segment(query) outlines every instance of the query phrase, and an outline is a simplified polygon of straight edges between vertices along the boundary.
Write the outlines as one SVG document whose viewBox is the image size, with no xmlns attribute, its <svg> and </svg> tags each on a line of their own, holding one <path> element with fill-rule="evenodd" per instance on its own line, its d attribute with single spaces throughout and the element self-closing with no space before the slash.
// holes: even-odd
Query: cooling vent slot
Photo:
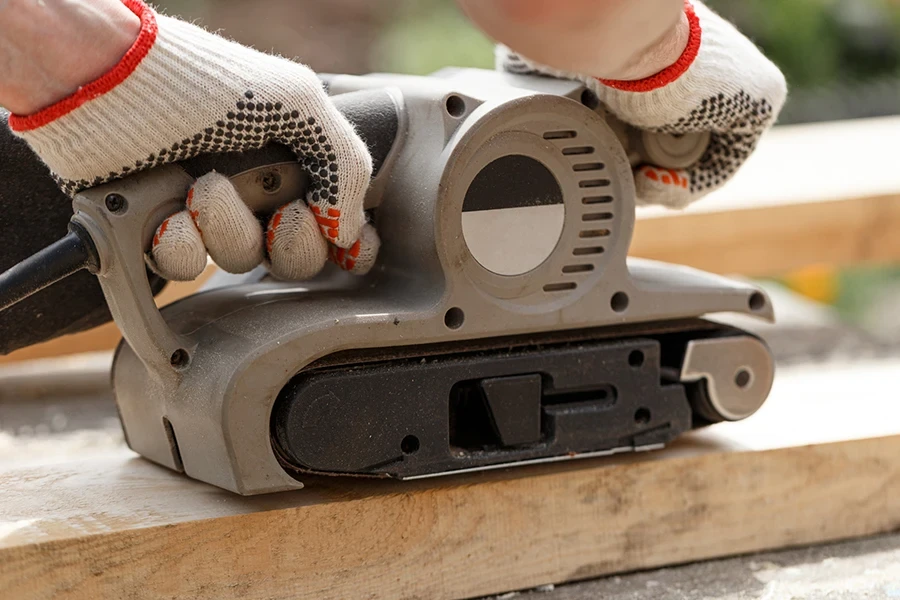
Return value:
<svg viewBox="0 0 900 600">
<path fill-rule="evenodd" d="M 578 239 L 572 250 L 572 262 L 564 264 L 558 275 L 560 280 L 552 281 L 543 287 L 544 292 L 549 293 L 568 292 L 577 289 L 580 282 L 601 267 L 606 250 L 603 239 L 610 237 L 612 232 L 607 223 L 612 223 L 615 218 L 614 212 L 608 209 L 614 203 L 615 197 L 603 189 L 612 185 L 611 180 L 605 176 L 606 166 L 604 162 L 590 159 L 596 152 L 595 146 L 578 144 L 578 132 L 573 130 L 555 130 L 544 132 L 543 138 L 554 143 L 564 157 L 571 162 L 572 171 L 576 174 L 579 189 L 582 190 L 581 205 L 585 208 L 579 217 L 583 227 L 578 233 Z M 606 205 L 602 211 L 599 205 Z"/>
</svg>

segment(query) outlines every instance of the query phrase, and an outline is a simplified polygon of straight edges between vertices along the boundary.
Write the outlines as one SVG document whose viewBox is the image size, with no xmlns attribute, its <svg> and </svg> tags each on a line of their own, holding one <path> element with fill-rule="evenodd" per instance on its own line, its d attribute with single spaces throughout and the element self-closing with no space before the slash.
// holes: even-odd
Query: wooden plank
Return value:
<svg viewBox="0 0 900 600">
<path fill-rule="evenodd" d="M 900 258 L 900 236 L 894 235 L 900 226 L 900 173 L 894 156 L 874 150 L 884 140 L 900 138 L 900 116 L 778 127 L 767 134 L 740 172 L 727 185 L 684 210 L 674 211 L 656 208 L 641 208 L 630 255 L 689 265 L 712 272 L 750 276 L 769 276 L 816 264 L 840 266 L 897 262 Z"/>
<path fill-rule="evenodd" d="M 184 478 L 125 453 L 120 456 L 0 473 L 0 597 L 32 599 L 128 598 L 255 599 L 408 598 L 461 599 L 639 569 L 755 551 L 836 540 L 891 531 L 900 527 L 900 405 L 892 401 L 898 364 L 887 362 L 824 370 L 817 368 L 781 370 L 769 404 L 748 421 L 716 426 L 691 435 L 663 452 L 407 483 L 312 479 L 305 490 L 246 499 Z"/>
<path fill-rule="evenodd" d="M 111 392 L 110 371 L 114 353 L 106 351 L 93 353 L 80 353 L 59 357 L 45 358 L 4 364 L 0 364 L 0 402 L 58 397 L 95 396 Z"/>
<path fill-rule="evenodd" d="M 775 276 L 813 265 L 844 267 L 895 263 L 900 257 L 900 237 L 895 233 L 900 226 L 900 189 L 897 194 L 818 203 L 803 203 L 717 212 L 696 213 L 643 220 L 637 224 L 631 255 L 682 264 L 725 275 L 738 274 L 751 277 Z"/>
</svg>

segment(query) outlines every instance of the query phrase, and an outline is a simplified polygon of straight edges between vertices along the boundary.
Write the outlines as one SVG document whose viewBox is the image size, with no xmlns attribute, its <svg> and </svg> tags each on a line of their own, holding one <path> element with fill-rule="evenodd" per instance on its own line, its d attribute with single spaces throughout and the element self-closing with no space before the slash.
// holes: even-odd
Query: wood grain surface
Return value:
<svg viewBox="0 0 900 600">
<path fill-rule="evenodd" d="M 896 263 L 900 258 L 900 173 L 895 155 L 875 150 L 884 141 L 900 139 L 900 116 L 778 127 L 768 133 L 742 169 L 728 184 L 682 211 L 641 207 L 630 255 L 683 264 L 718 273 L 751 276 L 770 276 L 813 265 L 845 266 Z"/>
<path fill-rule="evenodd" d="M 691 434 L 665 451 L 408 483 L 312 478 L 304 490 L 246 499 L 184 478 L 125 452 L 103 458 L 0 473 L 0 598 L 284 599 L 381 598 L 462 599 L 650 567 L 893 531 L 900 526 L 900 404 L 894 401 L 898 362 L 873 362 L 832 369 L 793 368 L 780 371 L 769 404 L 747 421 L 716 426 Z"/>
</svg>

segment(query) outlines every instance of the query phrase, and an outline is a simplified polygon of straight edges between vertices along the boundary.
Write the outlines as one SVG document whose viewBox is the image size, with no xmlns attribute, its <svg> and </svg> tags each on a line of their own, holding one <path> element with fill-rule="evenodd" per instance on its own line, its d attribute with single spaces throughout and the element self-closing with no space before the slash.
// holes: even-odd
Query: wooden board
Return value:
<svg viewBox="0 0 900 600">
<path fill-rule="evenodd" d="M 887 532 L 900 528 L 900 405 L 895 401 L 896 361 L 839 367 L 780 370 L 770 402 L 748 421 L 716 426 L 688 436 L 667 451 L 410 483 L 312 479 L 305 490 L 246 499 L 181 477 L 128 454 L 1 473 L 0 487 L 0 597 L 28 600 L 118 598 L 215 600 L 389 598 L 462 599 L 662 565 Z"/>
<path fill-rule="evenodd" d="M 883 142 L 900 138 L 900 116 L 780 127 L 769 132 L 741 170 L 727 185 L 682 211 L 641 207 L 631 250 L 631 255 L 677 263 L 727 275 L 770 276 L 813 265 L 844 266 L 900 262 L 900 176 L 896 156 L 874 151 Z"/>
</svg>

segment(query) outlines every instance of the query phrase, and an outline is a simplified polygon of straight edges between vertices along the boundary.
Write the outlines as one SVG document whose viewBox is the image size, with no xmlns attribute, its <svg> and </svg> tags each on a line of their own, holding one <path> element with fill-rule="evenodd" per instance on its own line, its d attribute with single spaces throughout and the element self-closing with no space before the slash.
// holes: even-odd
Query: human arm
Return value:
<svg viewBox="0 0 900 600">
<path fill-rule="evenodd" d="M 80 86 L 98 78 L 115 66 L 139 36 L 141 20 L 119 0 L 93 0 L 89 2 L 61 2 L 57 0 L 38 2 L 31 0 L 0 0 L 0 104 L 15 114 L 33 114 L 75 93 Z"/>
<path fill-rule="evenodd" d="M 522 48 L 505 44 L 502 39 L 515 40 L 522 36 L 508 31 L 519 27 L 513 15 L 507 14 L 508 22 L 497 47 L 497 68 L 514 73 L 535 73 L 582 81 L 614 115 L 638 128 L 675 135 L 693 132 L 710 132 L 708 151 L 695 163 L 684 169 L 661 169 L 651 164 L 640 165 L 634 174 L 638 203 L 683 208 L 727 184 L 754 151 L 762 135 L 774 125 L 787 97 L 787 86 L 783 74 L 751 41 L 726 20 L 698 0 L 679 0 L 682 18 L 655 45 L 645 46 L 646 41 L 655 37 L 634 27 L 626 31 L 637 39 L 620 52 L 611 64 L 606 56 L 581 49 L 591 47 L 590 35 L 626 29 L 627 19 L 609 7 L 616 4 L 615 0 L 592 2 L 576 0 L 551 4 L 549 0 L 522 0 L 527 4 L 563 7 L 568 11 L 581 13 L 567 16 L 576 45 L 563 40 L 557 48 L 544 52 L 537 47 L 557 38 L 568 39 L 554 19 L 548 19 L 548 34 L 543 41 L 532 41 L 522 47 L 536 51 L 540 59 L 526 54 Z M 571 22 L 604 22 L 586 35 Z M 662 0 L 626 0 L 637 15 L 640 5 L 649 7 Z M 671 40 L 679 38 L 684 21 L 688 24 L 686 41 L 672 45 Z M 511 0 L 482 0 L 485 4 L 509 8 Z M 621 65 L 644 64 L 638 71 L 621 69 Z M 595 42 L 606 49 L 607 41 L 599 39 Z M 670 48 L 681 48 L 677 56 Z M 471 0 L 457 0 L 465 6 Z"/>
<path fill-rule="evenodd" d="M 471 21 L 494 40 L 543 65 L 564 71 L 590 73 L 596 77 L 625 80 L 645 78 L 674 63 L 683 52 L 689 38 L 689 28 L 683 0 L 456 0 Z"/>
<path fill-rule="evenodd" d="M 0 90 L 0 103 L 14 110 L 8 124 L 48 165 L 61 187 L 70 194 L 135 172 L 209 152 L 241 151 L 276 142 L 291 148 L 311 178 L 309 196 L 283 206 L 262 227 L 225 178 L 213 172 L 199 179 L 188 195 L 185 210 L 172 215 L 158 229 L 148 263 L 168 279 L 194 279 L 206 264 L 206 251 L 224 270 L 243 273 L 264 262 L 276 277 L 305 280 L 319 272 L 329 255 L 342 257 L 339 265 L 354 272 L 363 273 L 373 264 L 379 242 L 363 211 L 363 199 L 373 169 L 367 148 L 346 119 L 333 107 L 316 75 L 306 65 L 244 47 L 187 22 L 160 14 L 139 0 L 10 0 L 0 13 L 0 37 L 15 30 L 0 49 L 0 71 L 11 75 Z M 68 30 L 70 21 L 77 24 L 71 35 L 80 39 L 83 61 L 91 60 L 91 72 L 72 77 L 55 66 L 51 52 L 67 48 L 54 37 Z M 28 22 L 42 19 L 58 28 L 46 52 L 27 49 Z M 91 38 L 116 30 L 114 37 L 129 38 L 115 48 L 106 47 L 101 56 L 89 49 Z M 138 21 L 138 33 L 129 32 L 131 19 L 117 17 L 123 7 Z M 29 84 L 30 65 L 39 67 L 42 85 Z"/>
</svg>

